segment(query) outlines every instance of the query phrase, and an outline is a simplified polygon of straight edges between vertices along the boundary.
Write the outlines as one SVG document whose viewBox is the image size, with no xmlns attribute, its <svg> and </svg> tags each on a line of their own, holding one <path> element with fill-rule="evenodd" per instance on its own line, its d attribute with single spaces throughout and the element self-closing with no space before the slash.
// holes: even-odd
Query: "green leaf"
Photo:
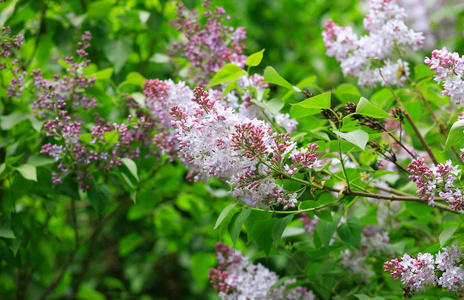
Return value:
<svg viewBox="0 0 464 300">
<path fill-rule="evenodd" d="M 344 133 L 337 131 L 333 131 L 334 133 L 349 142 L 357 146 L 363 150 L 365 150 L 365 147 L 369 139 L 369 136 L 365 131 L 361 130 L 355 130 L 355 131 Z"/>
<path fill-rule="evenodd" d="M 245 210 L 238 213 L 233 216 L 229 224 L 229 233 L 233 243 L 235 245 L 240 233 L 242 228 L 242 224 L 243 224 L 250 214 L 252 210 L 253 209 L 249 208 Z"/>
<path fill-rule="evenodd" d="M 107 16 L 114 4 L 113 1 L 109 0 L 101 0 L 99 1 L 94 1 L 90 3 L 87 9 L 87 17 L 91 19 L 92 18 L 94 18 L 102 16 Z"/>
<path fill-rule="evenodd" d="M 457 143 L 462 141 L 464 137 L 464 120 L 459 120 L 453 124 L 450 130 L 448 137 L 446 141 L 444 150 L 446 150 Z"/>
<path fill-rule="evenodd" d="M 24 164 L 20 166 L 15 169 L 25 178 L 25 179 L 35 181 L 37 182 L 37 177 L 36 166 L 31 165 L 27 164 Z"/>
<path fill-rule="evenodd" d="M 112 196 L 110 191 L 106 185 L 96 185 L 92 183 L 90 188 L 87 193 L 90 201 L 92 205 L 99 215 L 101 215 L 104 210 L 110 202 Z"/>
<path fill-rule="evenodd" d="M 228 84 L 227 85 L 224 89 L 223 96 L 223 97 L 228 94 L 228 93 L 234 89 L 236 89 L 238 87 L 237 80 L 236 80 L 234 81 L 233 81 Z"/>
<path fill-rule="evenodd" d="M 144 239 L 144 238 L 136 233 L 130 233 L 122 238 L 119 242 L 119 248 L 118 252 L 121 257 L 123 257 L 129 254 L 135 250 L 139 245 L 143 243 Z"/>
<path fill-rule="evenodd" d="M 291 214 L 283 218 L 278 219 L 278 220 L 273 228 L 272 233 L 272 237 L 275 248 L 278 244 L 284 231 L 293 218 L 293 214 Z"/>
<path fill-rule="evenodd" d="M 209 281 L 208 270 L 214 267 L 216 263 L 216 259 L 213 253 L 202 253 L 196 252 L 191 257 L 191 264 L 192 268 L 191 273 L 194 280 L 203 288 L 205 288 Z"/>
<path fill-rule="evenodd" d="M 443 247 L 453 235 L 457 229 L 459 227 L 449 227 L 445 229 L 440 233 L 439 238 L 440 243 L 440 247 Z"/>
<path fill-rule="evenodd" d="M 278 114 L 280 110 L 284 107 L 284 102 L 279 99 L 275 98 L 265 103 L 265 107 L 274 115 Z"/>
<path fill-rule="evenodd" d="M 83 284 L 84 285 L 80 285 L 77 296 L 78 299 L 83 300 L 105 300 L 107 299 L 104 294 L 87 286 Z"/>
<path fill-rule="evenodd" d="M 322 242 L 325 246 L 329 246 L 330 241 L 338 226 L 338 224 L 341 218 L 340 214 L 336 214 L 333 216 L 333 220 L 332 222 L 328 222 L 322 219 L 319 219 L 318 223 L 317 223 L 315 231 L 316 231 Z"/>
<path fill-rule="evenodd" d="M 361 245 L 361 228 L 360 221 L 355 217 L 351 217 L 337 229 L 337 232 L 341 240 L 345 242 L 350 245 L 354 246 L 355 248 L 360 249 Z"/>
<path fill-rule="evenodd" d="M 1 238 L 14 239 L 16 238 L 13 231 L 10 227 L 5 224 L 0 224 L 0 236 Z"/>
<path fill-rule="evenodd" d="M 144 76 L 137 72 L 131 72 L 127 75 L 126 80 L 126 82 L 137 86 L 142 86 L 146 79 Z"/>
<path fill-rule="evenodd" d="M 121 160 L 122 162 L 127 168 L 130 172 L 133 177 L 137 180 L 138 183 L 139 179 L 137 171 L 137 166 L 135 162 L 132 159 L 128 158 L 122 158 Z"/>
<path fill-rule="evenodd" d="M 395 119 L 386 112 L 380 108 L 370 103 L 366 98 L 362 97 L 361 98 L 357 105 L 356 112 L 358 114 L 359 114 L 370 117 L 377 118 L 386 118 Z"/>
<path fill-rule="evenodd" d="M 12 114 L 4 116 L 0 116 L 0 127 L 4 130 L 9 130 L 14 127 L 19 123 L 23 121 L 24 120 L 28 119 L 29 115 L 28 113 L 19 114 L 16 112 L 12 113 Z"/>
<path fill-rule="evenodd" d="M 92 75 L 94 77 L 98 80 L 106 80 L 111 79 L 112 74 L 114 69 L 110 67 L 111 68 L 108 68 L 101 70 L 97 72 Z"/>
<path fill-rule="evenodd" d="M 214 75 L 214 76 L 208 86 L 213 86 L 221 84 L 227 82 L 235 80 L 246 74 L 246 71 L 234 64 L 228 64 L 224 66 Z"/>
<path fill-rule="evenodd" d="M 417 80 L 422 79 L 427 77 L 431 77 L 433 76 L 435 72 L 431 70 L 430 71 L 430 66 L 426 65 L 418 65 L 414 67 L 415 79 Z"/>
<path fill-rule="evenodd" d="M 260 51 L 250 55 L 246 60 L 246 65 L 253 67 L 258 66 L 261 62 L 263 58 L 263 52 L 266 50 L 264 49 L 263 49 Z"/>
<path fill-rule="evenodd" d="M 342 84 L 338 86 L 334 92 L 335 96 L 343 103 L 352 102 L 356 102 L 361 96 L 361 94 L 357 87 L 353 85 L 349 84 Z"/>
<path fill-rule="evenodd" d="M 270 83 L 275 84 L 298 92 L 302 91 L 297 87 L 295 87 L 277 73 L 277 71 L 272 67 L 269 66 L 265 68 L 264 73 L 264 81 Z"/>
<path fill-rule="evenodd" d="M 132 45 L 133 41 L 129 36 L 125 36 L 115 40 L 109 40 L 105 42 L 104 48 L 104 52 L 109 61 L 111 62 L 114 67 L 114 72 L 119 74 L 119 72 L 125 64 L 130 55 L 132 49 Z"/>
<path fill-rule="evenodd" d="M 119 140 L 119 136 L 118 131 L 116 128 L 115 130 L 106 132 L 103 134 L 105 142 L 107 143 L 107 149 L 113 147 Z"/>
<path fill-rule="evenodd" d="M 258 245 L 264 252 L 268 256 L 273 243 L 273 230 L 278 220 L 274 218 L 269 219 L 257 221 L 253 227 L 251 231 L 251 235 Z"/>
<path fill-rule="evenodd" d="M 301 102 L 292 104 L 293 106 L 297 106 L 305 108 L 329 109 L 330 109 L 331 103 L 331 93 L 325 93 L 307 99 Z"/>
<path fill-rule="evenodd" d="M 376 296 L 377 297 L 372 297 L 372 298 L 366 295 L 362 294 L 355 294 L 354 296 L 360 300 L 385 300 L 385 298 L 384 297 Z"/>
<path fill-rule="evenodd" d="M 234 204 L 229 205 L 223 209 L 218 218 L 214 227 L 214 229 L 217 229 L 218 227 L 227 216 L 232 209 L 236 206 L 235 202 Z"/>
</svg>

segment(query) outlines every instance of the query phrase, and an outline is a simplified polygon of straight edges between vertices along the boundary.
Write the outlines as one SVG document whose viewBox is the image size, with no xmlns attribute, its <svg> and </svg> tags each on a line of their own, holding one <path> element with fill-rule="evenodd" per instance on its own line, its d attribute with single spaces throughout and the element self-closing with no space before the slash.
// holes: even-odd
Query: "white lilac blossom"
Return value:
<svg viewBox="0 0 464 300">
<path fill-rule="evenodd" d="M 443 252 L 439 252 L 434 257 L 431 253 L 418 254 L 417 259 L 405 253 L 401 259 L 396 258 L 384 263 L 385 272 L 389 272 L 391 277 L 402 281 L 403 284 L 413 292 L 425 290 L 425 285 L 438 285 L 450 291 L 454 291 L 460 293 L 464 292 L 464 270 L 461 265 L 464 256 L 461 249 L 456 244 L 451 247 L 442 248 Z"/>
<path fill-rule="evenodd" d="M 284 205 L 284 209 L 295 207 L 297 194 L 285 190 L 275 179 L 282 176 L 279 172 L 286 164 L 287 160 L 291 160 L 292 168 L 296 168 L 296 172 L 321 166 L 321 162 L 317 158 L 315 154 L 318 146 L 310 144 L 307 149 L 297 150 L 296 145 L 290 138 L 288 134 L 277 134 L 263 121 L 255 119 L 249 119 L 234 112 L 231 108 L 227 108 L 217 99 L 201 88 L 195 88 L 193 101 L 196 105 L 193 113 L 186 112 L 176 105 L 170 110 L 173 118 L 172 124 L 176 131 L 176 135 L 179 145 L 179 157 L 191 171 L 189 175 L 192 180 L 200 180 L 214 177 L 229 182 L 233 196 L 251 199 L 252 205 L 259 206 Z"/>
<path fill-rule="evenodd" d="M 408 166 L 408 171 L 411 175 L 408 177 L 414 180 L 418 189 L 417 193 L 421 200 L 427 201 L 429 205 L 433 206 L 436 193 L 441 197 L 443 197 L 445 202 L 450 205 L 450 208 L 456 210 L 460 210 L 464 209 L 464 202 L 462 198 L 462 191 L 458 188 L 454 186 L 454 183 L 458 177 L 461 171 L 457 166 L 452 166 L 450 159 L 444 164 L 440 164 L 436 166 L 432 164 L 430 168 L 425 162 L 423 158 L 419 157 L 411 162 Z"/>
<path fill-rule="evenodd" d="M 281 285 L 271 290 L 271 287 L 278 282 L 280 276 L 260 264 L 253 264 L 248 257 L 243 256 L 241 252 L 219 242 L 216 246 L 216 255 L 218 262 L 217 268 L 209 269 L 209 277 L 214 289 L 219 292 L 219 298 L 226 300 L 248 299 L 261 300 L 284 300 L 289 299 L 296 300 L 300 299 L 311 300 L 315 299 L 313 292 L 308 290 L 304 287 L 296 287 L 292 289 L 286 290 L 288 286 L 296 282 L 295 278 L 285 280 Z"/>
<path fill-rule="evenodd" d="M 400 52 L 405 46 L 409 46 L 416 50 L 422 47 L 423 35 L 410 29 L 403 23 L 406 16 L 404 9 L 399 6 L 396 0 L 370 0 L 370 13 L 364 18 L 364 27 L 370 33 L 359 38 L 350 27 L 342 27 L 330 20 L 324 25 L 323 37 L 328 56 L 335 57 L 341 64 L 343 74 L 358 77 L 358 83 L 362 86 L 374 86 L 379 81 L 383 85 L 387 84 L 403 85 L 409 73 L 408 63 L 399 58 L 391 61 L 391 54 Z"/>
<path fill-rule="evenodd" d="M 448 96 L 459 105 L 464 101 L 464 83 L 463 79 L 464 71 L 464 56 L 460 57 L 457 52 L 452 53 L 447 50 L 445 46 L 440 50 L 432 50 L 432 58 L 425 57 L 425 63 L 429 65 L 431 70 L 435 71 L 434 79 L 439 83 L 443 82 L 444 89 L 441 94 Z"/>
</svg>

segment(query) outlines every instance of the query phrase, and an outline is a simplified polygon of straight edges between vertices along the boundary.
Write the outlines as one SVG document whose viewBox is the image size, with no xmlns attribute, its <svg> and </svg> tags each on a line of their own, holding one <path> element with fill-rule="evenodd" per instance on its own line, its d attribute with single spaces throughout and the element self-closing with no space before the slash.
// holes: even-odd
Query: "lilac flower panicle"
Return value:
<svg viewBox="0 0 464 300">
<path fill-rule="evenodd" d="M 279 279 L 278 275 L 268 269 L 260 264 L 254 264 L 239 251 L 220 243 L 216 245 L 216 255 L 218 262 L 217 268 L 209 269 L 209 277 L 214 289 L 219 292 L 219 297 L 224 300 L 247 299 L 265 300 L 266 299 L 274 300 L 283 299 L 290 299 L 295 300 L 299 299 L 312 300 L 316 298 L 312 291 L 308 291 L 305 287 L 297 287 L 286 291 L 286 287 L 297 281 L 294 278 L 285 280 L 282 285 L 271 290 L 271 288 Z"/>
<path fill-rule="evenodd" d="M 246 38 L 246 32 L 244 27 L 234 28 L 223 24 L 228 19 L 224 17 L 225 11 L 222 7 L 210 8 L 210 1 L 205 1 L 204 6 L 206 9 L 202 16 L 206 19 L 206 25 L 201 24 L 199 12 L 195 11 L 187 11 L 183 5 L 179 3 L 177 11 L 178 19 L 171 21 L 171 25 L 183 34 L 187 41 L 181 44 L 174 44 L 172 50 L 167 53 L 173 57 L 177 56 L 184 57 L 189 61 L 189 76 L 195 84 L 202 86 L 206 85 L 215 73 L 223 66 L 228 63 L 234 63 L 243 67 L 245 63 L 246 58 L 243 54 L 245 47 L 242 43 Z"/>
<path fill-rule="evenodd" d="M 439 252 L 434 256 L 428 252 L 424 254 L 420 253 L 417 255 L 417 259 L 405 253 L 400 261 L 396 258 L 384 263 L 385 272 L 389 272 L 391 277 L 398 280 L 401 280 L 404 285 L 409 288 L 412 292 L 425 290 L 425 285 L 438 285 L 450 291 L 454 291 L 460 293 L 464 292 L 464 269 L 460 265 L 464 256 L 461 249 L 456 244 L 451 247 L 443 248 L 443 252 Z"/>
<path fill-rule="evenodd" d="M 435 71 L 434 78 L 437 83 L 441 83 L 443 80 L 443 89 L 442 94 L 450 97 L 456 104 L 460 104 L 464 102 L 464 83 L 463 79 L 464 69 L 464 56 L 460 57 L 457 52 L 452 53 L 448 51 L 446 47 L 439 50 L 433 50 L 431 58 L 427 57 L 425 59 L 425 63 L 429 65 L 431 70 Z"/>
<path fill-rule="evenodd" d="M 295 145 L 288 134 L 277 134 L 263 121 L 255 119 L 249 119 L 223 104 L 221 96 L 215 96 L 215 91 L 211 94 L 200 88 L 196 88 L 193 92 L 192 103 L 196 105 L 192 108 L 187 105 L 182 108 L 178 105 L 171 108 L 172 124 L 176 131 L 180 158 L 191 172 L 189 177 L 195 180 L 203 180 L 213 176 L 229 183 L 232 189 L 231 193 L 238 198 L 250 199 L 252 205 L 262 205 L 266 207 L 283 205 L 284 209 L 295 207 L 297 194 L 285 190 L 275 179 L 276 174 L 269 164 L 277 169 L 282 168 L 289 157 L 294 157 L 293 170 L 297 172 L 302 169 L 310 169 L 322 165 L 313 152 L 318 148 L 314 145 L 309 145 L 308 149 L 296 150 Z M 267 164 L 259 163 L 266 160 Z"/>
<path fill-rule="evenodd" d="M 399 6 L 396 0 L 370 0 L 370 13 L 364 19 L 364 26 L 369 34 L 359 38 L 353 31 L 351 27 L 342 27 L 330 20 L 324 25 L 323 38 L 328 56 L 335 57 L 341 64 L 343 74 L 358 77 L 358 83 L 362 86 L 375 86 L 376 82 L 381 82 L 382 85 L 388 84 L 403 85 L 409 73 L 408 63 L 399 58 L 395 61 L 390 60 L 391 53 L 408 46 L 415 50 L 420 49 L 424 40 L 423 35 L 408 28 L 404 22 L 406 15 L 404 9 Z"/>
<path fill-rule="evenodd" d="M 425 163 L 423 158 L 419 157 L 411 162 L 408 166 L 408 171 L 411 175 L 408 177 L 414 180 L 418 189 L 417 193 L 420 199 L 428 202 L 428 204 L 433 206 L 436 193 L 443 198 L 446 203 L 449 204 L 451 209 L 456 210 L 460 210 L 464 209 L 464 203 L 461 190 L 453 185 L 462 171 L 458 169 L 458 166 L 452 166 L 449 159 L 445 164 L 433 165 L 430 167 Z"/>
</svg>

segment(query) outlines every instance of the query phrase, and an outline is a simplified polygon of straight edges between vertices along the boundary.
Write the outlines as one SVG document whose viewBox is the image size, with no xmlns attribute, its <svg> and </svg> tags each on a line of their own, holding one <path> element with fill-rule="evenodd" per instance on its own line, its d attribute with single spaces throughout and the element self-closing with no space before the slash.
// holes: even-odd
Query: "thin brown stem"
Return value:
<svg viewBox="0 0 464 300">
<path fill-rule="evenodd" d="M 409 114 L 406 109 L 405 109 L 401 100 L 392 88 L 390 84 L 386 81 L 381 72 L 379 68 L 379 72 L 387 87 L 390 91 L 394 97 L 398 104 L 402 112 L 406 118 L 413 129 L 417 137 L 420 141 L 426 151 L 434 164 L 438 165 L 439 163 L 433 152 L 430 147 L 427 143 Z"/>
</svg>

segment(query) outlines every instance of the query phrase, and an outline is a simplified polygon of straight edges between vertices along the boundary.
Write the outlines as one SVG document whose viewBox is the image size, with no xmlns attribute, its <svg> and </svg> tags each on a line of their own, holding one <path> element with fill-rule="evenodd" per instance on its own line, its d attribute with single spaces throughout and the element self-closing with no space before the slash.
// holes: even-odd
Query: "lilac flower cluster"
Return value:
<svg viewBox="0 0 464 300">
<path fill-rule="evenodd" d="M 109 123 L 97 114 L 94 114 L 94 125 L 88 128 L 84 127 L 82 119 L 78 116 L 80 110 L 87 111 L 97 107 L 96 99 L 88 96 L 87 90 L 92 88 L 96 78 L 83 76 L 83 69 L 91 62 L 86 58 L 88 54 L 86 50 L 90 45 L 91 35 L 89 31 L 84 33 L 76 51 L 78 58 L 70 57 L 66 58 L 66 62 L 69 66 L 64 76 L 54 75 L 52 80 L 45 79 L 39 69 L 31 72 L 32 82 L 31 90 L 36 99 L 33 103 L 33 114 L 39 119 L 44 121 L 43 129 L 46 136 L 53 139 L 43 146 L 40 153 L 52 157 L 56 161 L 58 171 L 52 174 L 52 183 L 57 184 L 62 183 L 64 177 L 74 175 L 79 182 L 81 189 L 88 189 L 93 178 L 92 173 L 96 168 L 103 171 L 107 171 L 121 165 L 123 157 L 135 159 L 140 156 L 141 148 L 149 149 L 153 146 L 152 133 L 158 125 L 150 114 L 144 113 L 130 97 L 122 97 L 128 107 L 137 108 L 134 116 L 129 115 L 125 123 Z M 26 75 L 21 73 L 20 80 L 14 81 L 15 89 L 11 89 L 11 96 L 20 97 L 24 80 L 21 76 Z"/>
<path fill-rule="evenodd" d="M 307 212 L 303 212 L 302 214 L 301 212 L 301 216 L 299 219 L 303 224 L 305 232 L 311 234 L 309 235 L 313 235 L 314 231 L 319 219 L 319 217 L 315 215 L 312 219 Z"/>
<path fill-rule="evenodd" d="M 187 41 L 181 44 L 175 43 L 172 50 L 168 54 L 173 57 L 179 55 L 186 58 L 189 62 L 189 78 L 197 85 L 204 86 L 221 67 L 228 63 L 233 63 L 243 67 L 245 63 L 246 58 L 243 54 L 245 47 L 242 43 L 246 38 L 246 32 L 244 27 L 234 28 L 223 24 L 229 17 L 224 17 L 225 11 L 222 7 L 217 7 L 210 9 L 210 0 L 206 0 L 203 5 L 206 9 L 202 16 L 207 20 L 205 26 L 199 21 L 198 11 L 189 11 L 180 3 L 177 10 L 178 19 L 171 21 L 171 25 L 181 32 Z"/>
<path fill-rule="evenodd" d="M 445 46 L 440 50 L 432 50 L 432 58 L 425 57 L 425 63 L 429 65 L 431 70 L 435 71 L 434 79 L 440 84 L 442 80 L 444 81 L 442 94 L 448 96 L 459 105 L 464 101 L 464 83 L 463 79 L 464 71 L 464 56 L 460 57 L 457 52 L 452 53 L 447 50 Z"/>
<path fill-rule="evenodd" d="M 461 265 L 464 256 L 461 249 L 456 244 L 451 247 L 442 248 L 443 252 L 439 252 L 434 256 L 428 252 L 424 254 L 420 253 L 417 255 L 417 259 L 405 253 L 401 259 L 395 258 L 390 261 L 384 263 L 385 272 L 389 272 L 391 277 L 398 280 L 401 280 L 403 284 L 413 292 L 425 290 L 425 285 L 438 285 L 450 291 L 454 291 L 461 294 L 464 293 L 464 270 Z"/>
<path fill-rule="evenodd" d="M 385 251 L 385 247 L 388 246 L 390 240 L 387 232 L 382 227 L 374 225 L 364 226 L 362 230 L 361 241 L 361 250 L 351 250 L 347 249 L 339 254 L 342 259 L 341 264 L 353 274 L 359 275 L 358 280 L 368 282 L 370 277 L 375 273 L 371 269 L 365 262 L 366 258 L 376 252 L 381 252 Z"/>
<path fill-rule="evenodd" d="M 8 27 L 2 27 L 1 33 L 0 36 L 0 57 L 7 58 L 13 57 L 14 50 L 19 50 L 23 41 L 24 41 L 24 37 L 22 35 L 18 35 L 10 37 L 11 33 L 11 29 L 8 25 Z M 6 69 L 6 62 L 2 62 L 1 64 L 0 62 L 0 69 Z M 14 66 L 16 61 L 13 61 Z"/>
<path fill-rule="evenodd" d="M 279 279 L 278 275 L 268 269 L 260 264 L 252 264 L 247 257 L 243 256 L 241 252 L 219 242 L 216 246 L 216 255 L 218 262 L 217 268 L 209 269 L 209 277 L 214 289 L 219 291 L 219 296 L 224 300 L 247 299 L 268 299 L 272 300 L 289 299 L 295 300 L 299 299 L 314 300 L 315 296 L 312 291 L 308 291 L 305 287 L 297 287 L 292 289 L 286 290 L 288 286 L 296 282 L 294 278 L 285 280 L 281 285 L 271 290 L 272 286 L 277 283 Z"/>
<path fill-rule="evenodd" d="M 285 209 L 296 206 L 296 193 L 285 191 L 281 185 L 277 183 L 275 178 L 280 178 L 286 169 L 292 171 L 286 174 L 290 176 L 301 170 L 307 170 L 320 167 L 322 162 L 317 159 L 314 153 L 318 147 L 310 144 L 307 149 L 297 150 L 295 143 L 291 141 L 288 134 L 277 134 L 263 121 L 244 117 L 225 107 L 218 98 L 212 97 L 203 88 L 195 88 L 193 101 L 196 105 L 193 112 L 185 111 L 177 105 L 170 110 L 173 117 L 172 124 L 176 130 L 180 149 L 179 154 L 180 158 L 191 171 L 190 176 L 193 180 L 206 179 L 211 176 L 228 182 L 232 188 L 232 194 L 236 197 L 242 197 L 250 200 L 252 205 L 263 205 L 267 207 L 274 205 L 284 205 Z M 286 162 L 289 158 L 293 163 L 289 166 Z"/>
<path fill-rule="evenodd" d="M 419 157 L 411 162 L 408 166 L 408 171 L 411 175 L 408 177 L 414 180 L 418 189 L 417 193 L 422 201 L 427 201 L 429 205 L 433 206 L 436 192 L 438 191 L 439 196 L 444 198 L 444 201 L 449 204 L 451 209 L 458 210 L 464 209 L 464 202 L 462 198 L 462 191 L 454 186 L 454 183 L 462 170 L 458 170 L 458 166 L 452 166 L 450 159 L 445 164 L 433 165 L 430 167 L 425 163 L 423 158 Z"/>
<path fill-rule="evenodd" d="M 323 37 L 328 56 L 335 57 L 341 64 L 342 70 L 345 76 L 349 75 L 358 77 L 358 84 L 362 86 L 374 86 L 379 81 L 383 85 L 388 84 L 403 85 L 409 73 L 408 63 L 399 58 L 394 62 L 389 59 L 392 53 L 396 53 L 400 58 L 404 46 L 410 46 L 415 50 L 421 48 L 423 41 L 423 35 L 408 28 L 404 22 L 406 15 L 404 9 L 399 6 L 396 0 L 370 0 L 370 13 L 364 18 L 364 27 L 370 33 L 358 39 L 351 27 L 342 27 L 330 20 L 324 25 Z"/>
</svg>

